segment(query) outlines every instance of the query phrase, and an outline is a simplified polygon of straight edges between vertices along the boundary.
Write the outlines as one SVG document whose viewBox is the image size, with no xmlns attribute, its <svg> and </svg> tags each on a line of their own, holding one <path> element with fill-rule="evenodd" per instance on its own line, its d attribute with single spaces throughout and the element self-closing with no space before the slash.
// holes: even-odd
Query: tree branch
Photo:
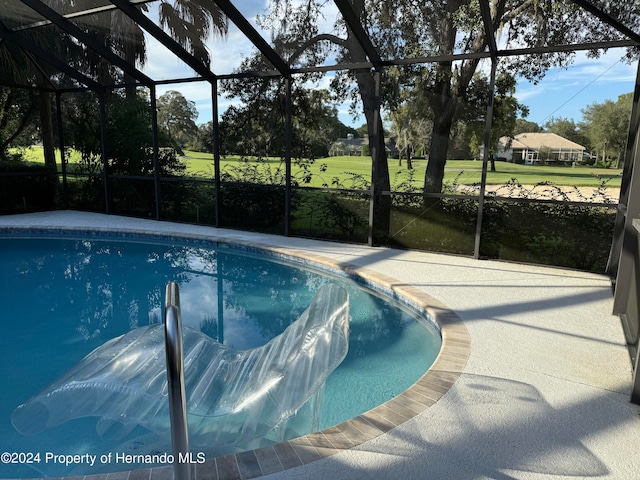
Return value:
<svg viewBox="0 0 640 480">
<path fill-rule="evenodd" d="M 519 16 L 526 10 L 530 7 L 536 6 L 537 2 L 536 0 L 525 0 L 519 7 L 515 8 L 510 12 L 504 14 L 501 19 L 495 18 L 493 22 L 500 21 L 501 26 L 503 26 L 513 19 Z"/>
<path fill-rule="evenodd" d="M 288 64 L 291 65 L 303 54 L 305 50 L 318 43 L 321 41 L 328 41 L 342 47 L 346 47 L 346 40 L 332 34 L 320 34 L 308 40 L 299 47 L 292 55 L 288 60 Z"/>
</svg>

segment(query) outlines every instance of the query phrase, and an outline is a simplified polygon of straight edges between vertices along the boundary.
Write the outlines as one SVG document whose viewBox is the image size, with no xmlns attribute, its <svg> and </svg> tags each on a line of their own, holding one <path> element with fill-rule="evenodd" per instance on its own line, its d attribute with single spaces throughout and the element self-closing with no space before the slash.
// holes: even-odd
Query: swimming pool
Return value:
<svg viewBox="0 0 640 480">
<path fill-rule="evenodd" d="M 350 353 L 341 367 L 329 378 L 323 427 L 344 421 L 388 400 L 403 391 L 422 375 L 437 355 L 440 343 L 438 332 L 425 318 L 414 319 L 407 310 L 368 293 L 348 278 L 285 264 L 280 255 L 265 257 L 264 252 L 239 250 L 235 247 L 224 246 L 215 250 L 207 242 L 193 241 L 176 245 L 176 239 L 126 238 L 95 238 L 90 239 L 40 239 L 2 240 L 2 301 L 9 309 L 7 318 L 18 319 L 9 323 L 18 328 L 3 337 L 2 351 L 9 353 L 9 368 L 2 371 L 4 385 L 13 385 L 11 393 L 22 401 L 57 377 L 91 350 L 105 341 L 137 326 L 160 321 L 162 296 L 166 282 L 173 280 L 180 282 L 183 322 L 235 348 L 253 348 L 280 332 L 306 308 L 313 293 L 323 281 L 341 282 L 348 286 L 352 300 L 352 313 Z M 77 432 L 95 432 L 91 419 L 83 419 L 48 432 L 38 439 L 12 436 L 7 414 L 17 405 L 14 398 L 8 399 L 3 391 L 0 401 L 0 435 L 5 451 L 60 451 L 62 441 L 68 441 L 68 452 L 104 452 L 114 446 L 89 444 L 95 435 Z M 3 471 L 0 476 L 60 475 L 60 469 L 50 472 L 28 469 L 8 474 Z M 145 448 L 136 441 L 124 447 L 133 451 Z M 73 474 L 99 473 L 94 467 L 85 473 L 77 470 Z M 33 363 L 43 367 L 35 373 Z M 33 330 L 24 330 L 25 323 L 32 326 Z"/>
</svg>

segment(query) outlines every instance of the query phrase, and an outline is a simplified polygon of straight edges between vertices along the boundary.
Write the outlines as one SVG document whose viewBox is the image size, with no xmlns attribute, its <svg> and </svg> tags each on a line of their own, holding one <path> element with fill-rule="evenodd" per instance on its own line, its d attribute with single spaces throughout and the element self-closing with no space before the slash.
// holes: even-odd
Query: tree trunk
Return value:
<svg viewBox="0 0 640 480">
<path fill-rule="evenodd" d="M 404 143 L 406 146 L 406 153 L 407 159 L 406 166 L 407 164 L 407 169 L 410 170 L 413 168 L 412 163 L 412 152 L 413 148 L 410 145 L 407 130 L 405 130 L 404 137 Z"/>
<path fill-rule="evenodd" d="M 449 97 L 445 102 L 444 108 L 439 112 L 434 109 L 435 116 L 432 133 L 429 152 L 429 158 L 426 169 L 424 185 L 424 193 L 441 193 L 442 189 L 445 166 L 455 110 L 455 99 Z"/>
<path fill-rule="evenodd" d="M 50 93 L 45 90 L 41 90 L 39 96 L 39 106 L 40 116 L 41 134 L 43 145 L 44 162 L 46 167 L 52 172 L 51 180 L 54 191 L 54 198 L 57 197 L 59 182 L 55 153 L 53 125 Z"/>
<path fill-rule="evenodd" d="M 376 98 L 374 73 L 366 72 L 356 73 L 356 78 L 358 83 L 368 130 L 370 151 L 372 160 L 372 168 L 373 176 L 371 180 L 375 191 L 373 219 L 373 240 L 375 244 L 387 244 L 389 235 L 391 208 L 391 199 L 389 195 L 383 195 L 382 192 L 390 191 L 390 183 L 388 161 L 384 139 L 384 131 L 381 118 L 377 119 L 379 124 L 377 135 L 374 129 L 375 115 L 379 113 L 379 98 Z"/>
<path fill-rule="evenodd" d="M 427 85 L 425 93 L 433 112 L 434 117 L 429 152 L 429 158 L 425 174 L 424 187 L 424 194 L 441 193 L 443 184 L 444 171 L 446 162 L 450 136 L 457 104 L 457 100 L 452 87 L 452 82 L 454 78 L 453 63 L 449 61 L 438 63 L 435 68 L 435 81 L 432 89 Z M 449 2 L 446 7 L 449 11 L 442 16 L 438 23 L 442 36 L 439 51 L 442 55 L 452 53 L 455 45 L 456 28 L 451 17 L 451 12 L 458 8 L 457 2 Z"/>
<path fill-rule="evenodd" d="M 441 193 L 442 189 L 445 166 L 453 122 L 458 104 L 464 97 L 480 59 L 470 59 L 459 63 L 454 67 L 453 62 L 449 61 L 440 62 L 435 66 L 433 87 L 425 86 L 425 96 L 429 100 L 434 116 L 428 163 L 425 174 L 424 193 Z M 455 52 L 457 36 L 457 13 L 462 6 L 469 3 L 464 0 L 451 0 L 442 3 L 443 7 L 438 12 L 436 23 L 439 35 L 438 55 L 450 55 Z M 480 32 L 470 46 L 470 51 L 481 52 L 486 48 L 486 37 Z"/>
<path fill-rule="evenodd" d="M 373 213 L 373 242 L 377 244 L 388 242 L 391 210 L 391 199 L 389 195 L 381 195 L 385 191 L 390 191 L 390 184 L 388 162 L 384 138 L 384 132 L 380 115 L 380 97 L 376 91 L 376 81 L 374 72 L 360 70 L 355 73 L 356 80 L 368 129 L 370 151 L 372 159 L 372 169 L 374 174 L 371 180 L 375 194 L 374 203 L 375 207 Z M 367 62 L 367 57 L 358 40 L 354 37 L 352 32 L 348 28 L 346 45 L 353 62 Z M 353 2 L 354 11 L 360 16 L 364 10 L 364 1 Z M 377 135 L 374 129 L 374 125 L 377 115 L 378 129 Z"/>
<path fill-rule="evenodd" d="M 51 100 L 49 92 L 42 90 L 39 97 L 41 132 L 43 147 L 44 161 L 46 166 L 53 172 L 57 173 L 57 166 L 55 156 L 54 134 L 53 127 L 52 117 Z M 57 175 L 56 177 L 56 184 L 57 182 Z"/>
</svg>

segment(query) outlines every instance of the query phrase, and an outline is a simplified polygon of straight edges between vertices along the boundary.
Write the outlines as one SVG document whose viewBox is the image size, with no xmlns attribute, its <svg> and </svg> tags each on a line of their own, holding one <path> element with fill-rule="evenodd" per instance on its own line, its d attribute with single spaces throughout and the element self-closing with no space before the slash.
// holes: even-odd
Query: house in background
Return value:
<svg viewBox="0 0 640 480">
<path fill-rule="evenodd" d="M 369 145 L 368 134 L 363 138 L 354 138 L 354 134 L 348 134 L 346 138 L 339 138 L 333 142 L 329 150 L 329 156 L 351 156 L 353 155 L 358 156 L 369 155 Z M 386 141 L 385 146 L 388 156 L 392 157 L 397 156 L 398 152 L 397 148 L 394 142 Z"/>
<path fill-rule="evenodd" d="M 498 142 L 498 148 L 494 154 L 497 159 L 505 160 L 512 163 L 537 164 L 572 164 L 581 162 L 585 153 L 585 147 L 553 133 L 522 133 L 512 137 L 501 137 Z M 483 152 L 481 147 L 481 156 Z"/>
<path fill-rule="evenodd" d="M 339 138 L 333 142 L 329 150 L 329 156 L 359 155 L 363 155 L 365 145 L 368 145 L 368 138 L 354 138 L 354 134 L 348 134 L 346 138 Z"/>
</svg>

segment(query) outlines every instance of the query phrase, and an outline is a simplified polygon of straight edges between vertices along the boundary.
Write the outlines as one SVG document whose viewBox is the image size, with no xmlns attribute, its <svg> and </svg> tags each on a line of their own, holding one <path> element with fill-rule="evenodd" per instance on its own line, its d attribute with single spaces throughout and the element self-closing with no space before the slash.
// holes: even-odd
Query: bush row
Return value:
<svg viewBox="0 0 640 480">
<path fill-rule="evenodd" d="M 604 271 L 608 259 L 616 208 L 608 205 L 598 206 L 522 201 L 508 201 L 488 198 L 484 206 L 480 250 L 482 257 L 561 266 L 598 272 Z M 475 199 L 450 197 L 429 199 L 409 194 L 394 194 L 392 198 L 388 236 L 380 242 L 387 246 L 468 255 L 474 254 L 478 203 Z M 368 236 L 369 192 L 365 190 L 316 190 L 296 187 L 292 191 L 290 217 L 290 235 L 359 243 L 366 243 Z M 283 234 L 285 230 L 285 191 L 282 186 L 232 182 L 221 184 L 220 213 L 219 225 L 224 227 Z M 61 189 L 56 179 L 42 169 L 30 168 L 23 177 L 0 176 L 0 211 L 4 214 L 53 209 L 64 204 L 56 200 Z M 216 201 L 214 184 L 197 182 L 162 181 L 161 186 L 162 219 L 169 220 L 214 225 Z M 153 181 L 149 180 L 111 179 L 109 187 L 112 195 L 112 213 L 148 218 L 155 216 L 155 191 Z M 81 177 L 68 180 L 67 199 L 69 208 L 91 211 L 105 211 L 105 188 L 101 177 Z"/>
</svg>

